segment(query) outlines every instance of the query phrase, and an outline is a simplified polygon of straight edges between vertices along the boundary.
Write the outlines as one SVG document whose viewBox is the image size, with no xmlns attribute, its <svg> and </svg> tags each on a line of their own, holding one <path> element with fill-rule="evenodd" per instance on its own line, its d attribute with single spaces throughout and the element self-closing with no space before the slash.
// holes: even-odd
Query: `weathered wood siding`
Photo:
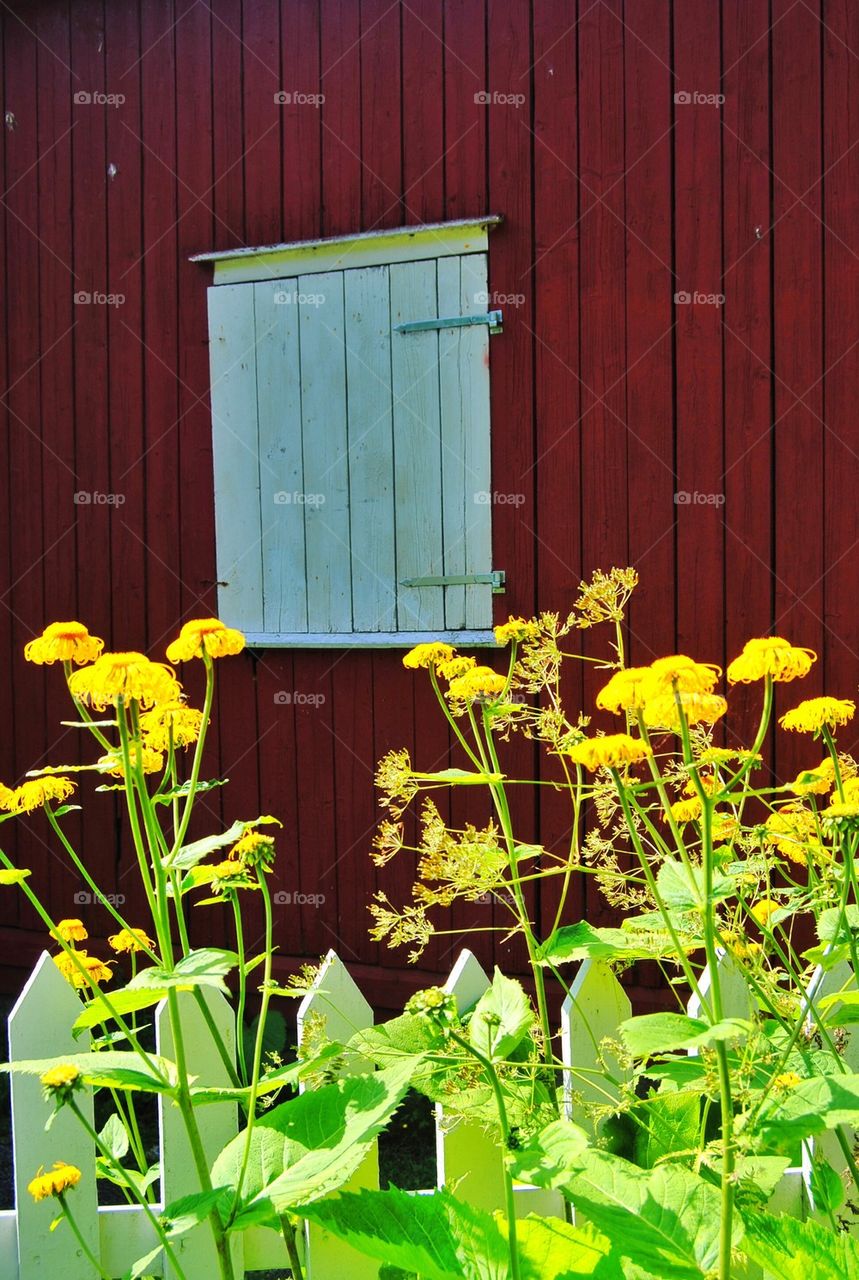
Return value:
<svg viewBox="0 0 859 1280">
<path fill-rule="evenodd" d="M 191 253 L 498 212 L 505 220 L 490 240 L 489 291 L 506 296 L 504 334 L 491 340 L 493 482 L 493 563 L 508 573 L 503 613 L 567 606 L 581 575 L 613 563 L 634 563 L 642 575 L 628 635 L 634 661 L 676 648 L 721 663 L 750 635 L 780 632 L 822 655 L 806 687 L 851 696 L 858 680 L 855 574 L 859 333 L 859 8 L 844 0 L 321 0 L 12 0 L 0 10 L 4 112 L 0 238 L 5 337 L 0 349 L 6 499 L 0 517 L 0 778 L 11 783 L 36 763 L 80 758 L 75 732 L 61 728 L 60 676 L 22 664 L 21 646 L 51 618 L 79 617 L 115 647 L 140 646 L 159 656 L 182 620 L 212 610 L 216 577 L 205 269 L 188 261 Z M 402 744 L 427 768 L 448 761 L 448 740 L 423 683 L 401 669 L 397 652 L 297 652 L 256 652 L 225 663 L 208 772 L 230 776 L 230 789 L 205 803 L 211 822 L 273 810 L 285 819 L 278 887 L 284 894 L 324 895 L 324 905 L 277 905 L 282 956 L 316 956 L 334 945 L 346 961 L 379 968 L 378 998 L 396 1000 L 406 961 L 367 940 L 366 899 L 379 881 L 397 901 L 411 882 L 408 858 L 377 874 L 366 856 L 374 823 L 373 761 Z M 110 797 L 100 795 L 69 823 L 89 863 L 137 916 L 130 838 Z M 60 916 L 76 910 L 102 931 L 37 815 L 19 826 L 18 851 Z M 40 934 L 15 893 L 2 894 L 3 954 L 11 966 L 31 964 Z M 517 796 L 522 832 L 557 846 L 564 838 L 565 811 L 549 791 L 538 812 L 532 795 Z M 779 768 L 813 762 L 810 742 L 780 743 Z M 424 967 L 445 972 L 462 939 L 435 942 Z M 569 679 L 571 702 L 591 706 L 597 672 Z M 490 907 L 455 911 L 456 928 L 485 923 Z M 197 936 L 224 934 L 217 911 L 194 923 Z M 755 689 L 736 693 L 735 705 L 754 717 Z M 469 934 L 469 944 L 490 959 L 489 935 Z M 523 774 L 534 767 L 527 745 L 513 751 Z M 574 909 L 598 910 L 581 886 Z M 485 816 L 469 795 L 467 817 Z M 588 652 L 606 640 L 583 634 Z M 515 968 L 509 945 L 496 953 Z"/>
</svg>

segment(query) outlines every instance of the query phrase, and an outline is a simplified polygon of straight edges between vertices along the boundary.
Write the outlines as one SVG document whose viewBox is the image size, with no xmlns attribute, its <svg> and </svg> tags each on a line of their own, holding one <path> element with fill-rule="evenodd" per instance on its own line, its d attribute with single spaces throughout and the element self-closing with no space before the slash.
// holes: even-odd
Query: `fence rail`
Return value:
<svg viewBox="0 0 859 1280">
<path fill-rule="evenodd" d="M 31 1199 L 26 1186 L 38 1169 L 60 1158 L 79 1167 L 84 1175 L 74 1193 L 75 1218 L 88 1245 L 108 1275 L 120 1276 L 157 1244 L 151 1224 L 138 1206 L 98 1206 L 95 1147 L 69 1109 L 60 1110 L 48 1132 L 44 1128 L 50 1112 L 37 1078 L 14 1073 L 11 1084 L 15 1209 L 0 1211 L 0 1269 L 5 1280 L 43 1280 L 46 1275 L 61 1274 L 64 1280 L 93 1280 L 91 1266 L 66 1229 L 50 1231 L 51 1209 Z M 585 1104 L 598 1096 L 587 1075 L 597 1067 L 601 1040 L 616 1037 L 619 1024 L 632 1013 L 629 998 L 606 963 L 589 960 L 582 963 L 562 1008 L 560 1032 L 567 1115 L 587 1127 Z M 9 1017 L 10 1061 L 86 1052 L 90 1034 L 74 1039 L 69 1029 L 80 1011 L 80 1000 L 44 952 Z M 478 1125 L 451 1122 L 440 1106 L 436 1109 L 436 1186 L 457 1184 L 457 1193 L 479 1209 L 494 1210 L 503 1206 L 503 1192 L 497 1147 Z M 335 952 L 331 950 L 297 1012 L 298 1038 L 310 1018 L 321 1014 L 332 1039 L 344 1039 L 373 1024 L 373 1011 Z M 177 1108 L 157 1094 L 162 1205 L 198 1189 L 195 1170 Z M 379 1265 L 314 1225 L 306 1225 L 303 1243 L 306 1280 L 376 1280 Z M 208 1084 L 227 1083 L 227 1072 L 195 999 L 181 995 L 189 1071 Z M 259 1227 L 234 1239 L 234 1259 L 237 1275 L 289 1266 L 281 1236 Z M 787 1170 L 772 1199 L 771 1209 L 800 1218 L 811 1216 L 809 1184 L 813 1151 L 805 1143 L 800 1166 Z M 218 1271 L 208 1227 L 205 1223 L 174 1242 L 187 1280 L 209 1280 Z M 208 1105 L 197 1114 L 209 1163 L 239 1130 L 238 1107 L 232 1103 Z M 463 950 L 445 985 L 456 997 L 461 1014 L 473 1007 L 490 982 L 472 953 Z M 748 988 L 727 956 L 720 960 L 725 1016 L 749 1017 Z M 562 1214 L 561 1196 L 533 1187 L 516 1187 L 516 1213 Z M 206 999 L 230 1055 L 236 1055 L 234 1010 L 219 991 L 207 990 Z M 809 988 L 816 998 L 842 989 L 852 976 L 846 965 L 817 973 Z M 350 1189 L 379 1186 L 378 1152 L 374 1146 L 348 1185 Z M 156 1052 L 170 1058 L 173 1050 L 165 1001 L 155 1011 Z M 843 1047 L 847 1067 L 859 1071 L 859 1037 L 850 1036 Z M 149 1266 L 148 1273 L 174 1280 L 170 1265 L 160 1259 Z M 79 1106 L 92 1123 L 93 1095 L 81 1093 Z M 821 1140 L 827 1154 L 838 1163 L 827 1133 Z M 347 1060 L 340 1069 L 344 1074 L 361 1068 Z M 693 999 L 688 1011 L 696 1016 L 701 1010 Z"/>
</svg>

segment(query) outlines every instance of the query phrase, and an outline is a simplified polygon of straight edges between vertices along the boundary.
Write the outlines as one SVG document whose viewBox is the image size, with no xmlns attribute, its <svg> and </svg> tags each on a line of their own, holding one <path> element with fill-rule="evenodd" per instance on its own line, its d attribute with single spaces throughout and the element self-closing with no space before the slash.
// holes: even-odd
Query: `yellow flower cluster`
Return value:
<svg viewBox="0 0 859 1280">
<path fill-rule="evenodd" d="M 823 696 L 804 701 L 781 717 L 780 723 L 784 729 L 797 732 L 819 733 L 825 728 L 831 729 L 849 722 L 855 713 L 855 703 L 851 700 Z"/>
<path fill-rule="evenodd" d="M 455 656 L 455 649 L 448 644 L 441 642 L 428 642 L 415 645 L 403 658 L 403 666 L 408 669 L 437 668 L 439 664 L 449 662 Z"/>
<path fill-rule="evenodd" d="M 645 699 L 643 692 L 646 680 L 650 673 L 650 669 L 646 667 L 634 667 L 616 671 L 605 686 L 596 694 L 596 704 L 598 708 L 618 714 L 622 711 L 635 711 L 643 708 Z"/>
<path fill-rule="evenodd" d="M 163 766 L 163 757 L 161 753 L 152 749 L 148 746 L 131 743 L 129 747 L 129 758 L 133 771 L 139 760 L 143 773 L 147 774 L 160 771 Z M 114 749 L 99 758 L 97 765 L 101 772 L 117 778 L 125 778 L 125 768 L 121 750 Z"/>
<path fill-rule="evenodd" d="M 486 666 L 475 666 L 462 675 L 452 680 L 446 698 L 461 701 L 487 700 L 496 698 L 502 694 L 507 684 L 506 678 Z"/>
<path fill-rule="evenodd" d="M 95 957 L 91 956 L 84 950 L 76 950 L 73 955 L 83 968 L 85 972 L 81 972 L 69 954 L 64 952 L 53 957 L 54 962 L 62 975 L 75 989 L 80 989 L 88 985 L 87 979 L 96 986 L 109 981 L 113 976 L 109 966 Z"/>
<path fill-rule="evenodd" d="M 500 645 L 506 645 L 512 641 L 519 642 L 535 639 L 539 636 L 539 624 L 534 620 L 526 620 L 520 617 L 510 617 L 506 623 L 498 625 L 494 629 L 495 641 Z"/>
<path fill-rule="evenodd" d="M 455 656 L 449 660 L 439 663 L 436 669 L 438 674 L 448 681 L 456 679 L 476 667 L 476 659 L 469 656 Z"/>
<path fill-rule="evenodd" d="M 273 837 L 264 833 L 254 830 L 249 830 L 234 844 L 229 853 L 229 860 L 236 860 L 247 866 L 253 867 L 258 865 L 269 866 L 275 861 L 275 841 Z"/>
<path fill-rule="evenodd" d="M 156 943 L 140 928 L 125 928 L 108 938 L 108 943 L 113 950 L 118 953 L 128 953 L 137 952 L 147 949 L 152 950 Z"/>
<path fill-rule="evenodd" d="M 72 661 L 80 665 L 94 661 L 98 658 L 104 646 L 104 641 L 95 636 L 91 636 L 85 626 L 78 622 L 53 622 L 46 627 L 41 636 L 31 641 L 25 646 L 24 653 L 25 659 L 39 665 L 50 665 L 58 661 Z"/>
<path fill-rule="evenodd" d="M 814 814 L 800 805 L 791 804 L 771 813 L 765 823 L 765 841 L 775 847 L 779 853 L 800 865 L 806 865 L 809 851 L 819 857 L 824 853 L 817 837 L 817 829 Z"/>
<path fill-rule="evenodd" d="M 834 764 L 831 757 L 826 757 L 820 764 L 813 768 L 799 773 L 793 783 L 790 784 L 790 790 L 800 796 L 810 794 L 826 794 L 834 786 Z"/>
<path fill-rule="evenodd" d="M 34 1200 L 38 1202 L 50 1196 L 62 1196 L 65 1192 L 79 1183 L 82 1175 L 80 1169 L 58 1160 L 54 1165 L 53 1170 L 45 1175 L 40 1172 L 28 1185 L 28 1192 L 33 1196 Z"/>
<path fill-rule="evenodd" d="M 686 692 L 678 691 L 677 695 L 670 693 L 664 693 L 649 699 L 644 705 L 643 716 L 646 724 L 650 727 L 679 732 L 681 728 L 679 702 L 688 725 L 692 726 L 702 723 L 712 724 L 727 712 L 727 701 L 720 695 L 704 692 Z"/>
<path fill-rule="evenodd" d="M 58 1065 L 49 1069 L 40 1076 L 40 1081 L 47 1095 L 66 1096 L 72 1092 L 80 1080 L 80 1070 L 73 1064 L 67 1063 Z"/>
<path fill-rule="evenodd" d="M 86 928 L 78 918 L 64 918 L 58 922 L 51 932 L 52 937 L 69 943 L 86 940 L 89 936 Z"/>
<path fill-rule="evenodd" d="M 71 674 L 69 687 L 73 697 L 102 711 L 109 705 L 136 700 L 142 708 L 152 707 L 157 703 L 180 701 L 181 687 L 170 667 L 152 661 L 139 652 L 104 653 L 93 665 Z"/>
<path fill-rule="evenodd" d="M 203 716 L 201 711 L 192 708 L 179 701 L 171 701 L 156 706 L 140 715 L 141 735 L 145 746 L 157 752 L 167 752 L 171 739 L 174 747 L 186 747 L 196 742 L 201 732 Z"/>
<path fill-rule="evenodd" d="M 712 664 L 699 663 L 684 655 L 673 655 L 668 657 L 657 659 L 650 665 L 648 677 L 645 682 L 644 690 L 645 702 L 676 691 L 680 693 L 707 694 L 711 693 L 721 674 L 721 668 Z"/>
<path fill-rule="evenodd" d="M 750 640 L 746 643 L 741 654 L 728 665 L 727 678 L 730 684 L 741 682 L 747 683 L 763 679 L 769 675 L 775 682 L 786 682 L 806 676 L 817 656 L 812 650 L 794 646 L 780 637 L 768 637 Z"/>
<path fill-rule="evenodd" d="M 62 802 L 74 792 L 77 783 L 68 778 L 52 775 L 46 776 L 25 782 L 16 789 L 3 788 L 0 792 L 0 808 L 11 813 L 28 813 L 35 809 L 44 807 L 52 802 Z"/>
<path fill-rule="evenodd" d="M 766 898 L 758 901 L 749 908 L 749 912 L 756 922 L 763 928 L 767 928 L 772 917 L 780 908 L 781 904 L 774 900 Z"/>
<path fill-rule="evenodd" d="M 221 621 L 215 618 L 188 621 L 181 629 L 179 637 L 168 646 L 166 653 L 169 662 L 174 663 L 188 661 L 196 657 L 202 658 L 205 651 L 212 659 L 238 654 L 245 648 L 245 636 L 238 630 L 226 627 Z"/>
<path fill-rule="evenodd" d="M 677 801 L 670 806 L 671 817 L 679 824 L 684 824 L 699 820 L 702 814 L 702 803 L 700 797 L 696 795 L 688 799 Z"/>
<path fill-rule="evenodd" d="M 616 768 L 643 760 L 652 753 L 645 743 L 626 734 L 621 733 L 585 740 L 569 748 L 566 753 L 573 762 L 581 764 L 591 772 L 601 768 Z"/>
</svg>

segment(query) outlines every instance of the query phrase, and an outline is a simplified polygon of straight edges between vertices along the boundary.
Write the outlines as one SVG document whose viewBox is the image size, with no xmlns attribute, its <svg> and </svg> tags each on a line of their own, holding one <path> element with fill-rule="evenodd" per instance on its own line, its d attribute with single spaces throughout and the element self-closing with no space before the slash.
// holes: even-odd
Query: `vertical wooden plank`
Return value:
<svg viewBox="0 0 859 1280">
<path fill-rule="evenodd" d="M 95 1169 L 95 1149 L 75 1116 L 67 1108 L 59 1111 L 49 1131 L 44 1126 L 54 1104 L 44 1102 L 38 1076 L 11 1074 L 14 1179 L 18 1243 L 18 1280 L 40 1280 L 54 1270 L 70 1280 L 91 1280 L 92 1267 L 65 1224 L 54 1233 L 50 1229 L 55 1203 L 35 1203 L 26 1187 L 42 1167 L 48 1172 L 57 1160 L 80 1168 L 83 1178 L 73 1192 L 75 1220 L 92 1252 L 99 1254 L 98 1208 Z M 48 953 L 43 952 L 8 1019 L 10 1061 L 59 1057 L 88 1051 L 90 1039 L 88 1031 L 75 1040 L 69 1029 L 80 1011 L 80 998 L 62 976 Z M 78 1104 L 88 1123 L 93 1124 L 93 1096 L 89 1088 L 77 1095 Z"/>
<path fill-rule="evenodd" d="M 724 105 L 722 131 L 723 164 L 725 392 L 725 506 L 726 660 L 737 656 L 748 639 L 769 634 L 773 616 L 773 451 L 779 434 L 773 431 L 771 356 L 772 330 L 771 267 L 770 91 L 769 43 L 770 7 L 767 0 L 730 0 L 723 8 Z M 760 712 L 760 689 L 753 685 L 736 685 L 731 695 L 730 729 L 744 742 L 752 741 Z"/>
<path fill-rule="evenodd" d="M 823 562 L 827 570 L 824 588 L 825 663 L 823 676 L 825 692 L 841 697 L 855 685 L 856 654 L 859 649 L 859 629 L 848 569 L 855 544 L 854 494 L 859 480 L 855 427 L 855 390 L 859 376 L 859 316 L 856 302 L 859 285 L 859 175 L 854 144 L 859 126 L 859 88 L 855 74 L 855 52 L 859 47 L 859 13 L 854 5 L 841 0 L 827 4 L 824 37 L 823 162 L 825 298 L 824 400 L 827 429 L 824 438 L 824 539 Z M 858 730 L 854 725 L 839 734 L 839 748 L 854 752 Z"/>
<path fill-rule="evenodd" d="M 311 990 L 298 1006 L 297 1024 L 299 1044 L 307 1021 L 312 1015 L 324 1018 L 326 1032 L 331 1039 L 347 1040 L 357 1031 L 372 1027 L 374 1020 L 372 1010 L 336 953 L 329 949 Z M 378 1264 L 365 1255 L 361 1255 L 323 1229 L 305 1222 L 305 1245 L 308 1280 L 326 1280 L 330 1276 L 343 1272 L 344 1266 L 348 1265 L 348 1275 L 359 1280 L 377 1280 Z M 378 1150 L 375 1143 L 343 1190 L 356 1191 L 364 1189 L 377 1189 L 379 1184 Z M 366 1062 L 353 1055 L 345 1057 L 341 1072 L 344 1077 L 366 1071 Z"/>
<path fill-rule="evenodd" d="M 824 655 L 825 638 L 823 622 L 823 512 L 829 496 L 824 491 L 824 414 L 822 377 L 824 370 L 823 238 L 820 219 L 822 194 L 821 109 L 821 4 L 813 2 L 793 11 L 785 0 L 774 0 L 771 10 L 772 39 L 773 254 L 775 391 L 774 556 L 775 596 L 774 632 Z M 817 662 L 800 688 L 786 686 L 776 693 L 776 714 L 823 690 L 824 662 Z M 807 756 L 798 735 L 778 734 L 775 765 L 779 776 L 793 777 Z"/>
<path fill-rule="evenodd" d="M 445 211 L 448 218 L 466 217 L 488 212 L 487 171 L 487 113 L 478 96 L 487 89 L 486 0 L 444 0 L 443 9 L 444 33 L 444 101 L 445 151 L 443 159 L 445 187 Z"/>
<path fill-rule="evenodd" d="M 347 450 L 347 415 L 342 272 L 299 276 L 299 322 L 301 365 L 301 402 L 305 489 L 305 546 L 306 550 L 308 629 L 314 632 L 351 632 L 352 612 L 350 572 L 349 489 Z"/>
<path fill-rule="evenodd" d="M 443 6 L 436 0 L 410 0 L 402 8 L 402 30 L 401 43 L 404 87 L 402 117 L 403 139 L 403 193 L 404 223 L 442 221 L 444 214 L 444 71 Z M 411 76 L 420 75 L 419 91 L 415 92 Z"/>
<path fill-rule="evenodd" d="M 435 587 L 411 588 L 401 586 L 403 580 L 443 573 L 441 510 L 441 453 L 437 331 L 394 332 L 396 324 L 437 316 L 436 262 L 430 261 L 393 265 L 390 269 L 392 349 L 392 381 L 394 397 L 394 466 L 396 501 L 396 570 L 398 585 L 398 627 L 407 630 L 441 630 L 444 626 L 443 588 Z"/>
<path fill-rule="evenodd" d="M 212 94 L 213 152 L 214 186 L 212 195 L 215 218 L 216 242 L 219 247 L 230 248 L 247 243 L 244 232 L 244 171 L 242 161 L 244 146 L 243 130 L 242 25 L 243 0 L 210 0 L 212 15 L 212 81 L 218 90 Z"/>
<path fill-rule="evenodd" d="M 353 628 L 357 631 L 392 631 L 396 629 L 396 594 L 391 339 L 389 272 L 387 266 L 344 271 L 344 295 L 348 429 L 349 500 Z"/>
<path fill-rule="evenodd" d="M 602 961 L 585 960 L 581 964 L 562 1006 L 561 1021 L 561 1049 L 565 1070 L 565 1104 L 568 1118 L 591 1130 L 592 1126 L 585 1104 L 606 1101 L 600 1045 L 604 1038 L 616 1039 L 618 1025 L 631 1015 L 632 1007 L 628 997 L 608 965 Z M 599 1086 L 594 1084 L 593 1072 L 599 1072 Z M 621 1079 L 624 1073 L 618 1067 L 615 1075 Z"/>
<path fill-rule="evenodd" d="M 352 0 L 320 0 L 320 82 L 324 100 L 321 113 L 321 159 L 320 170 L 323 198 L 319 200 L 323 235 L 349 234 L 361 227 L 361 71 L 360 6 Z M 286 184 L 285 196 L 289 199 L 290 184 Z M 300 187 L 296 186 L 294 200 L 300 193 Z M 307 201 L 299 206 L 306 211 Z M 299 163 L 299 169 L 308 167 Z"/>
<path fill-rule="evenodd" d="M 578 134 L 567 123 L 578 115 L 576 8 L 563 0 L 553 0 L 534 8 L 534 266 L 515 289 L 515 302 L 530 292 L 534 298 L 535 355 L 536 609 L 555 610 L 582 575 L 582 520 L 586 499 L 581 482 L 581 386 L 578 373 L 580 233 L 578 175 Z M 569 849 L 571 817 L 569 796 L 543 785 L 539 802 L 540 840 L 551 853 L 565 855 Z M 559 904 L 558 877 L 540 887 L 541 924 L 545 935 L 551 932 Z M 583 707 L 582 663 L 567 662 L 562 691 L 568 707 Z M 567 920 L 583 918 L 585 877 L 576 878 L 566 910 Z M 539 777 L 544 781 L 563 777 L 557 761 L 544 752 L 538 754 Z M 490 237 L 490 265 L 493 260 L 493 241 Z M 504 317 L 512 315 L 509 302 Z"/>
<path fill-rule="evenodd" d="M 278 99 L 284 93 L 308 92 L 307 87 L 282 83 L 281 68 L 280 0 L 256 0 L 242 4 L 242 84 L 243 114 L 242 119 L 245 216 L 245 243 L 263 244 L 276 242 L 281 226 L 280 194 L 282 186 L 281 161 L 282 156 L 281 133 L 285 104 Z"/>
<path fill-rule="evenodd" d="M 677 376 L 677 648 L 703 661 L 722 663 L 724 620 L 722 576 L 723 538 L 723 474 L 722 333 L 722 253 L 720 224 L 709 212 L 721 206 L 721 127 L 719 106 L 706 100 L 706 95 L 718 95 L 720 83 L 720 13 L 717 8 L 693 9 L 681 5 L 674 10 L 675 67 L 677 91 L 675 98 L 675 302 Z"/>
<path fill-rule="evenodd" d="M 305 0 L 297 5 L 291 0 L 281 0 L 281 92 L 292 94 L 292 100 L 280 105 L 282 190 L 280 206 L 283 239 L 287 241 L 304 237 L 310 238 L 323 234 L 322 223 L 325 213 L 322 196 L 322 182 L 327 179 L 327 171 L 322 160 L 323 139 L 329 134 L 338 151 L 345 154 L 346 135 L 340 134 L 336 126 L 323 132 L 323 116 L 327 111 L 328 87 L 322 83 L 322 71 L 329 63 L 320 64 L 322 40 L 320 29 L 321 0 Z M 347 50 L 351 43 L 348 27 L 353 18 L 343 13 L 344 29 L 342 35 Z M 347 127 L 361 127 L 357 112 Z M 356 45 L 352 53 L 357 61 L 359 50 Z M 296 94 L 305 95 L 305 100 L 296 100 Z"/>
<path fill-rule="evenodd" d="M 165 1205 L 201 1189 L 189 1140 L 180 1111 L 173 1102 L 159 1095 L 159 1134 L 162 1168 L 161 1191 Z M 180 992 L 177 996 L 188 1072 L 200 1082 L 215 1087 L 230 1085 L 229 1077 L 196 1000 L 190 992 Z M 235 1103 L 224 1102 L 198 1108 L 195 1113 L 203 1149 L 210 1167 L 221 1150 L 238 1132 L 238 1109 Z M 186 1280 L 207 1280 L 218 1271 L 217 1257 L 208 1222 L 203 1222 L 178 1240 L 175 1246 Z M 203 988 L 203 995 L 229 1057 L 234 1061 L 236 1049 L 235 1016 L 230 1002 L 214 988 Z M 175 1062 L 175 1046 L 170 1020 L 168 1003 L 165 999 L 155 1008 L 156 1052 Z M 234 1264 L 239 1274 L 243 1274 L 241 1234 L 235 1232 L 230 1238 Z M 164 1280 L 175 1280 L 175 1270 L 164 1260 Z"/>
<path fill-rule="evenodd" d="M 219 584 L 218 603 L 221 618 L 230 625 L 259 633 L 263 628 L 259 451 L 256 386 L 254 290 L 248 285 L 213 286 L 208 290 L 209 308 L 210 355 L 217 554 L 217 575 Z"/>
<path fill-rule="evenodd" d="M 254 300 L 262 559 L 263 629 L 266 633 L 305 632 L 308 628 L 305 544 L 305 496 L 300 373 L 298 283 L 296 278 L 253 284 Z"/>
<path fill-rule="evenodd" d="M 461 336 L 464 330 L 440 329 L 438 336 L 438 369 L 440 401 L 443 542 L 444 546 L 443 571 L 445 575 L 465 574 L 466 570 L 466 522 L 480 496 L 467 468 L 466 456 L 468 428 L 466 417 L 467 399 L 470 389 L 467 375 L 461 367 Z M 440 316 L 454 316 L 467 311 L 462 299 L 461 257 L 439 258 L 437 265 L 438 312 Z M 465 587 L 453 586 L 444 589 L 444 625 L 449 629 L 462 629 L 466 626 Z"/>
<path fill-rule="evenodd" d="M 361 147 L 362 225 L 364 230 L 379 226 L 397 226 L 403 224 L 402 185 L 401 43 L 401 8 L 398 0 L 360 0 L 361 39 Z"/>
</svg>

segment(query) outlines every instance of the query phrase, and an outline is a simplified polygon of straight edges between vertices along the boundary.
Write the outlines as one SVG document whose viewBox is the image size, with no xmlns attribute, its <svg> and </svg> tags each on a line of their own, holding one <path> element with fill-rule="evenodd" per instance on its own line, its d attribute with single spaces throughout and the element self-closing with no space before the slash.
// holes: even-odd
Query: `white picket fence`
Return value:
<svg viewBox="0 0 859 1280">
<path fill-rule="evenodd" d="M 140 1206 L 98 1206 L 95 1149 L 75 1117 L 64 1108 L 47 1133 L 44 1127 L 50 1111 L 36 1077 L 13 1074 L 11 1087 L 15 1209 L 0 1211 L 0 1272 L 4 1280 L 39 1280 L 58 1274 L 65 1280 L 93 1280 L 92 1268 L 65 1224 L 51 1233 L 54 1203 L 34 1203 L 26 1187 L 41 1165 L 49 1168 L 57 1158 L 77 1166 L 84 1176 L 73 1194 L 75 1219 L 106 1274 L 118 1277 L 158 1243 Z M 581 965 L 562 1009 L 561 1034 L 562 1058 L 567 1067 L 567 1113 L 587 1125 L 578 1097 L 605 1101 L 604 1084 L 588 1086 L 588 1072 L 598 1069 L 598 1046 L 604 1037 L 615 1037 L 619 1023 L 631 1015 L 630 1000 L 606 964 L 588 960 Z M 73 1039 L 69 1030 L 80 1009 L 79 998 L 61 976 L 49 955 L 43 953 L 8 1020 L 11 1061 L 86 1052 L 88 1034 Z M 495 1210 L 504 1203 L 498 1149 L 478 1125 L 449 1122 L 439 1107 L 436 1119 L 436 1185 L 456 1185 L 458 1194 L 480 1209 Z M 331 951 L 297 1013 L 298 1035 L 311 1015 L 322 1015 L 332 1039 L 344 1039 L 373 1024 L 373 1012 L 335 952 Z M 306 1280 L 377 1280 L 378 1265 L 319 1228 L 308 1226 L 303 1243 Z M 182 1121 L 176 1107 L 158 1095 L 163 1205 L 199 1189 Z M 182 994 L 188 1070 L 208 1085 L 227 1083 L 227 1074 L 195 1000 Z M 261 1227 L 234 1238 L 234 1257 L 237 1276 L 263 1269 L 289 1269 L 282 1237 Z M 208 1226 L 203 1223 L 174 1244 L 187 1280 L 213 1280 L 217 1269 Z M 475 1005 L 490 981 L 472 953 L 463 950 L 446 984 L 462 1014 Z M 240 1127 L 236 1104 L 205 1105 L 198 1113 L 204 1146 L 211 1162 Z M 805 1149 L 801 1166 L 786 1172 L 770 1207 L 800 1218 L 809 1214 L 808 1184 L 811 1152 Z M 747 986 L 726 956 L 720 963 L 726 1016 L 747 1017 L 751 1013 Z M 517 1213 L 562 1214 L 558 1194 L 524 1186 L 516 1188 Z M 233 1008 L 218 991 L 209 990 L 207 1000 L 230 1055 L 236 1052 Z M 349 1189 L 378 1186 L 378 1155 L 373 1149 L 349 1184 Z M 155 1011 L 156 1053 L 173 1056 L 165 1001 Z M 849 973 L 844 966 L 814 979 L 817 997 L 843 988 Z M 851 1037 L 844 1050 L 849 1069 L 859 1070 L 859 1037 Z M 149 1270 L 165 1280 L 176 1280 L 170 1263 L 158 1260 Z M 841 1166 L 832 1134 L 822 1140 L 836 1168 Z M 82 1092 L 80 1106 L 92 1122 L 92 1096 Z M 701 1012 L 693 1000 L 689 1013 Z M 343 1073 L 357 1068 L 346 1062 Z"/>
</svg>

